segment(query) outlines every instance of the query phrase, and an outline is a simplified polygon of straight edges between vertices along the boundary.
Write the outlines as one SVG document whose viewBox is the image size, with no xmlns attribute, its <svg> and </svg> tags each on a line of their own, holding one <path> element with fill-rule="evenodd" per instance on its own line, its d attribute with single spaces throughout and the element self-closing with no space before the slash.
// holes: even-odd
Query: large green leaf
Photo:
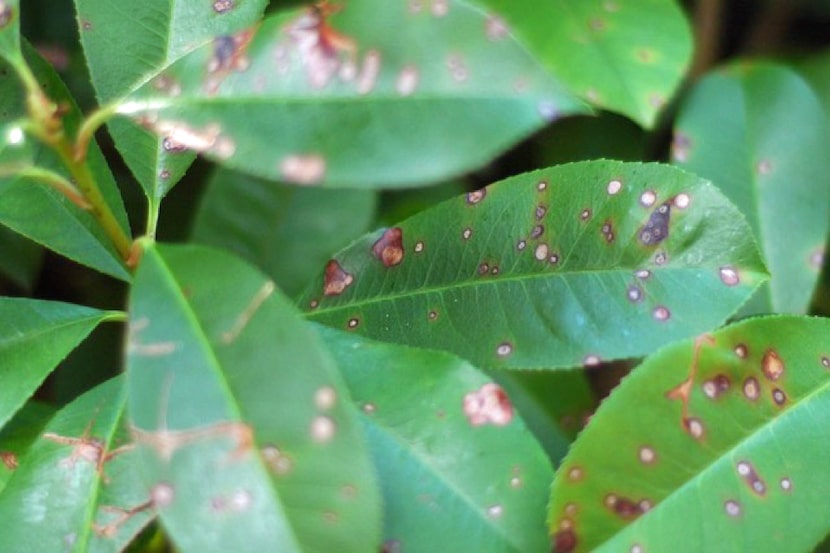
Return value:
<svg viewBox="0 0 830 553">
<path fill-rule="evenodd" d="M 733 66 L 709 75 L 697 84 L 683 104 L 676 124 L 672 157 L 676 164 L 716 182 L 727 196 L 746 214 L 758 238 L 772 276 L 770 282 L 748 307 L 747 312 L 806 312 L 822 265 L 826 237 L 830 227 L 830 128 L 820 102 L 801 77 L 787 68 L 767 63 L 750 63 Z"/>
<path fill-rule="evenodd" d="M 259 18 L 267 2 L 263 0 L 249 0 L 235 3 L 231 0 L 223 0 L 195 2 L 191 0 L 145 0 L 140 2 L 122 3 L 105 0 L 75 0 L 78 14 L 81 42 L 84 48 L 91 78 L 100 102 L 107 103 L 125 95 L 144 84 L 149 76 L 218 35 L 232 33 L 252 24 Z M 161 199 L 182 176 L 194 159 L 192 154 L 165 149 L 161 138 L 133 122 L 121 119 L 111 122 L 109 128 L 117 148 L 143 188 L 152 205 L 151 209 L 156 209 Z"/>
<path fill-rule="evenodd" d="M 182 552 L 273 551 L 369 551 L 378 544 L 380 524 L 379 498 L 369 458 L 347 393 L 323 345 L 266 277 L 230 255 L 200 247 L 157 247 L 147 243 L 130 302 L 130 334 L 127 350 L 129 400 L 135 436 L 142 454 L 142 472 L 164 525 Z"/>
<path fill-rule="evenodd" d="M 830 457 L 830 320 L 772 316 L 751 320 L 667 348 L 645 360 L 604 402 L 559 469 L 553 486 L 549 522 L 557 553 L 588 550 L 647 552 L 753 551 L 758 552 L 807 551 L 830 531 L 830 510 L 826 460 Z"/>
<path fill-rule="evenodd" d="M 0 298 L 0 428 L 20 409 L 52 370 L 71 351 L 100 323 L 111 315 L 106 312 L 81 306 L 62 303 L 20 298 Z"/>
<path fill-rule="evenodd" d="M 375 343 L 330 328 L 320 332 L 337 358 L 354 401 L 362 408 L 362 418 L 380 476 L 384 494 L 384 551 L 431 552 L 442 551 L 508 552 L 525 553 L 548 551 L 548 541 L 544 526 L 544 508 L 548 498 L 545 489 L 552 478 L 552 470 L 544 454 L 523 423 L 504 390 L 472 366 L 448 354 Z"/>
<path fill-rule="evenodd" d="M 208 184 L 197 213 L 192 234 L 193 241 L 234 252 L 258 267 L 271 277 L 286 294 L 293 296 L 302 291 L 312 279 L 319 267 L 329 256 L 369 230 L 375 210 L 377 193 L 371 191 L 349 190 L 327 190 L 289 186 L 267 181 L 220 168 L 214 174 Z"/>
<path fill-rule="evenodd" d="M 3 531 L 0 535 L 0 550 L 11 553 L 49 552 L 56 551 L 87 552 L 97 532 L 104 531 L 95 518 L 109 510 L 98 502 L 102 489 L 107 486 L 109 461 L 118 457 L 113 440 L 124 408 L 123 381 L 119 378 L 101 384 L 62 409 L 46 425 L 43 432 L 19 461 L 19 465 L 0 495 L 0 518 L 3 522 Z M 137 513 L 137 518 L 146 517 L 147 513 Z"/>
<path fill-rule="evenodd" d="M 477 167 L 555 117 L 587 109 L 560 87 L 510 36 L 488 37 L 486 16 L 463 2 L 431 4 L 369 0 L 348 3 L 338 15 L 329 20 L 323 7 L 266 19 L 260 26 L 229 36 L 221 36 L 164 70 L 125 101 L 120 110 L 167 137 L 168 143 L 197 149 L 227 165 L 258 175 L 298 183 L 369 188 L 413 185 L 439 179 Z"/>
<path fill-rule="evenodd" d="M 602 161 L 570 164 L 518 176 L 432 208 L 393 227 L 364 237 L 334 257 L 301 299 L 310 319 L 383 340 L 450 350 L 482 367 L 543 368 L 597 364 L 599 360 L 642 355 L 662 344 L 713 328 L 736 310 L 766 276 L 748 225 L 734 206 L 708 182 L 670 166 Z"/>
<path fill-rule="evenodd" d="M 129 273 L 111 241 L 91 214 L 69 201 L 67 197 L 34 178 L 13 174 L 12 169 L 43 168 L 70 179 L 69 175 L 56 154 L 33 139 L 26 140 L 20 133 L 20 122 L 26 115 L 25 92 L 8 65 L 0 60 L 0 223 L 25 236 L 77 262 L 123 280 L 129 280 Z M 66 88 L 52 68 L 28 48 L 27 59 L 45 92 L 53 100 L 69 110 L 63 120 L 68 132 L 73 134 L 80 121 L 80 114 Z M 130 235 L 127 218 L 117 186 L 97 145 L 92 143 L 88 156 L 88 163 L 99 188 L 125 234 Z"/>
<path fill-rule="evenodd" d="M 537 57 L 572 90 L 593 105 L 621 113 L 647 127 L 654 126 L 658 114 L 677 89 L 691 60 L 693 46 L 691 33 L 682 11 L 673 0 L 478 0 L 495 11 L 489 18 L 488 28 L 510 30 L 523 40 Z"/>
</svg>

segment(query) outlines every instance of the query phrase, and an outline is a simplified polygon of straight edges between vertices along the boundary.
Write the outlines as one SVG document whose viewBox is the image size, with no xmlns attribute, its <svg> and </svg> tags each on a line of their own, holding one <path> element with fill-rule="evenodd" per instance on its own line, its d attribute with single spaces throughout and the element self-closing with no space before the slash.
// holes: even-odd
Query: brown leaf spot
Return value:
<svg viewBox="0 0 830 553">
<path fill-rule="evenodd" d="M 474 205 L 479 203 L 485 198 L 486 194 L 486 187 L 478 190 L 470 192 L 466 196 L 466 202 L 470 205 Z"/>
<path fill-rule="evenodd" d="M 18 458 L 16 454 L 12 452 L 4 451 L 0 451 L 0 461 L 5 465 L 7 469 L 11 470 L 15 470 L 18 466 Z"/>
<path fill-rule="evenodd" d="M 774 388 L 771 392 L 771 396 L 774 403 L 778 406 L 782 406 L 786 403 L 787 399 L 786 393 L 782 390 L 778 388 Z"/>
<path fill-rule="evenodd" d="M 223 14 L 231 10 L 234 6 L 234 0 L 214 0 L 213 5 L 213 9 L 217 14 Z"/>
<path fill-rule="evenodd" d="M 707 397 L 711 399 L 717 399 L 722 394 L 729 390 L 731 383 L 729 378 L 725 374 L 720 374 L 709 380 L 703 382 L 702 387 L 704 394 Z"/>
<path fill-rule="evenodd" d="M 571 529 L 564 530 L 560 530 L 552 536 L 552 553 L 570 553 L 575 550 L 578 544 L 578 539 L 576 533 Z"/>
<path fill-rule="evenodd" d="M 744 380 L 743 386 L 743 393 L 746 398 L 751 401 L 755 401 L 759 398 L 760 394 L 760 388 L 759 383 L 757 379 L 753 377 L 749 377 Z"/>
<path fill-rule="evenodd" d="M 736 469 L 738 473 L 743 479 L 753 493 L 762 496 L 766 494 L 766 484 L 760 477 L 752 464 L 747 461 L 741 461 L 737 463 Z"/>
<path fill-rule="evenodd" d="M 341 294 L 345 289 L 353 283 L 354 279 L 353 275 L 344 270 L 337 260 L 331 259 L 325 267 L 323 292 L 325 296 L 332 296 Z"/>
<path fill-rule="evenodd" d="M 776 351 L 772 349 L 768 349 L 764 354 L 762 360 L 762 368 L 763 372 L 767 378 L 773 381 L 777 381 L 781 377 L 785 370 L 785 364 Z"/>
<path fill-rule="evenodd" d="M 404 252 L 402 240 L 402 230 L 398 227 L 394 227 L 385 231 L 383 235 L 373 244 L 372 249 L 374 256 L 382 262 L 385 267 L 391 267 L 400 264 L 403 260 L 404 256 Z"/>
<path fill-rule="evenodd" d="M 479 426 L 489 424 L 497 426 L 504 426 L 510 423 L 513 417 L 513 409 L 511 401 L 504 390 L 495 383 L 486 383 L 480 389 L 466 394 L 463 399 L 463 412 L 472 426 Z"/>
</svg>

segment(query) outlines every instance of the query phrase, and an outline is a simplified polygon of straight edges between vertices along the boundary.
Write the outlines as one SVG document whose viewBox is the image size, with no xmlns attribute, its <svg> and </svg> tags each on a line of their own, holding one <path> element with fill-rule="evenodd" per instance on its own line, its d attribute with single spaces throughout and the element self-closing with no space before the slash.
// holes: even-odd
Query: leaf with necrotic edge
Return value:
<svg viewBox="0 0 830 553">
<path fill-rule="evenodd" d="M 439 180 L 475 168 L 557 116 L 588 110 L 557 83 L 511 36 L 488 36 L 486 16 L 466 3 L 457 1 L 438 9 L 415 3 L 369 0 L 347 4 L 334 16 L 324 7 L 267 18 L 259 26 L 231 35 L 221 36 L 165 69 L 124 101 L 121 109 L 174 144 L 200 151 L 226 165 L 267 178 L 277 178 L 296 183 L 367 188 L 404 186 Z"/>
<path fill-rule="evenodd" d="M 379 343 L 323 327 L 321 335 L 336 356 L 354 401 L 361 407 L 363 423 L 380 477 L 384 495 L 384 551 L 429 552 L 460 551 L 532 553 L 548 550 L 543 515 L 547 499 L 545 490 L 552 477 L 551 467 L 542 450 L 523 423 L 504 390 L 470 364 L 448 354 Z"/>
<path fill-rule="evenodd" d="M 514 177 L 425 211 L 387 230 L 369 234 L 335 256 L 300 300 L 310 319 L 382 340 L 448 350 L 487 368 L 548 368 L 595 364 L 601 360 L 642 355 L 665 343 L 699 333 L 720 324 L 744 302 L 766 277 L 750 228 L 738 210 L 710 183 L 670 166 L 602 161 L 565 165 Z"/>
<path fill-rule="evenodd" d="M 287 301 L 263 275 L 240 260 L 222 252 L 194 246 L 165 247 L 147 244 L 130 298 L 130 332 L 127 349 L 127 374 L 131 419 L 142 462 L 141 474 L 170 537 L 183 552 L 248 551 L 253 543 L 261 551 L 366 551 L 376 546 L 380 527 L 379 499 L 370 460 L 345 389 L 324 346 Z"/>
<path fill-rule="evenodd" d="M 743 313 L 774 312 L 806 313 L 823 263 L 826 236 L 830 230 L 830 158 L 826 155 L 830 142 L 830 127 L 820 101 L 798 74 L 783 66 L 767 63 L 743 63 L 712 73 L 698 83 L 683 104 L 674 130 L 673 159 L 677 165 L 713 180 L 747 217 L 755 232 L 772 276 L 770 280 L 744 309 Z"/>
<path fill-rule="evenodd" d="M 559 468 L 553 487 L 548 521 L 558 553 L 577 551 L 661 551 L 686 552 L 734 550 L 760 552 L 807 551 L 830 530 L 826 460 L 830 455 L 830 321 L 823 319 L 772 317 L 748 320 L 667 348 L 648 358 L 606 399 Z"/>
</svg>

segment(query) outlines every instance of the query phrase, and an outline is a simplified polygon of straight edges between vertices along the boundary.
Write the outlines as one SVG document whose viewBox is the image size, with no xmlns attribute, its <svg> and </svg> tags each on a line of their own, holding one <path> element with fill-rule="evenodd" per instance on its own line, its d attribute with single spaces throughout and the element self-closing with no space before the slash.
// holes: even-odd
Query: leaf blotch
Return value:
<svg viewBox="0 0 830 553">
<path fill-rule="evenodd" d="M 463 411 L 471 426 L 479 426 L 490 424 L 497 426 L 507 426 L 513 419 L 513 406 L 507 394 L 501 387 L 494 383 L 486 383 L 480 389 L 467 393 L 463 399 Z"/>
<path fill-rule="evenodd" d="M 552 536 L 552 553 L 570 553 L 574 551 L 578 544 L 578 539 L 576 533 L 571 529 L 566 529 L 558 532 Z"/>
<path fill-rule="evenodd" d="M 475 205 L 481 202 L 486 196 L 486 187 L 478 190 L 467 193 L 466 200 L 467 204 L 471 205 Z"/>
<path fill-rule="evenodd" d="M 747 461 L 739 461 L 736 467 L 737 472 L 742 478 L 753 493 L 762 496 L 766 494 L 767 487 L 765 482 L 761 479 L 753 465 Z"/>
<path fill-rule="evenodd" d="M 386 268 L 395 266 L 401 263 L 404 258 L 404 251 L 402 237 L 402 229 L 398 227 L 394 227 L 385 231 L 383 235 L 372 245 L 372 252 L 376 258 L 380 260 Z"/>
<path fill-rule="evenodd" d="M 658 244 L 668 237 L 669 229 L 669 223 L 671 211 L 671 206 L 669 202 L 666 202 L 657 207 L 652 213 L 648 220 L 638 233 L 638 238 L 641 243 L 646 246 L 653 246 Z"/>
<path fill-rule="evenodd" d="M 213 10 L 219 14 L 223 14 L 228 12 L 233 9 L 234 5 L 234 0 L 214 0 L 213 5 Z"/>
<path fill-rule="evenodd" d="M 776 381 L 782 376 L 785 370 L 785 364 L 776 351 L 772 349 L 768 349 L 764 354 L 762 360 L 762 370 L 764 374 L 769 380 Z"/>
<path fill-rule="evenodd" d="M 325 296 L 333 296 L 341 294 L 346 288 L 352 284 L 354 280 L 354 276 L 343 269 L 337 260 L 331 259 L 325 267 L 323 292 Z"/>
</svg>

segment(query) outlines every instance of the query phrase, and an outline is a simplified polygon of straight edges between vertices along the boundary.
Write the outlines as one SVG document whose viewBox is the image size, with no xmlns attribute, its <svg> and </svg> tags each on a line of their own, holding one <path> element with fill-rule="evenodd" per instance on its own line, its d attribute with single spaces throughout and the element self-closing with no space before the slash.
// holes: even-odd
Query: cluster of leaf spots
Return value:
<svg viewBox="0 0 830 553">
<path fill-rule="evenodd" d="M 555 552 L 589 551 L 605 543 L 638 551 L 662 550 L 669 542 L 670 531 L 649 515 L 653 510 L 663 510 L 660 520 L 682 519 L 677 510 L 693 509 L 711 531 L 683 546 L 682 551 L 703 551 L 727 540 L 744 539 L 741 529 L 718 522 L 718 517 L 737 518 L 756 517 L 770 525 L 756 540 L 774 539 L 791 545 L 794 538 L 811 545 L 829 529 L 811 526 L 812 537 L 799 535 L 778 515 L 796 509 L 791 502 L 810 505 L 810 481 L 815 479 L 809 461 L 801 461 L 814 438 L 807 435 L 789 436 L 790 410 L 811 411 L 815 402 L 824 401 L 830 376 L 830 344 L 814 338 L 827 335 L 827 321 L 790 318 L 771 318 L 750 320 L 669 348 L 646 360 L 601 407 L 562 464 L 553 485 L 549 522 Z"/>
<path fill-rule="evenodd" d="M 526 367 L 596 364 L 600 360 L 641 354 L 668 340 L 702 331 L 731 314 L 764 278 L 764 270 L 745 221 L 709 184 L 666 167 L 614 162 L 591 162 L 563 166 L 515 177 L 451 200 L 387 229 L 368 235 L 331 259 L 300 301 L 312 319 L 389 341 L 448 349 L 487 366 Z"/>
</svg>

